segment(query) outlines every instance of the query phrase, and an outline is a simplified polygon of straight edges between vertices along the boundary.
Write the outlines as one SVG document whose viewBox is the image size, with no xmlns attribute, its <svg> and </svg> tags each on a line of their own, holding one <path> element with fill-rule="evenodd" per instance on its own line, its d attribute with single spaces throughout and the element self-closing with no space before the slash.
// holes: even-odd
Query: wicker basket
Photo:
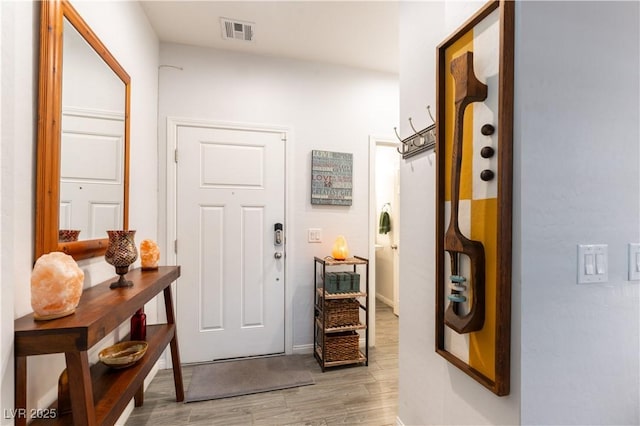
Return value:
<svg viewBox="0 0 640 426">
<path fill-rule="evenodd" d="M 326 334 L 326 346 L 325 361 L 328 362 L 349 360 L 358 359 L 360 355 L 359 348 L 359 334 L 354 331 L 349 331 L 345 332 L 333 333 Z M 320 336 L 320 343 L 322 346 L 322 333 Z"/>
<path fill-rule="evenodd" d="M 359 324 L 359 302 L 354 299 L 337 299 L 333 300 L 325 300 L 325 327 L 328 328 L 353 325 Z"/>
</svg>

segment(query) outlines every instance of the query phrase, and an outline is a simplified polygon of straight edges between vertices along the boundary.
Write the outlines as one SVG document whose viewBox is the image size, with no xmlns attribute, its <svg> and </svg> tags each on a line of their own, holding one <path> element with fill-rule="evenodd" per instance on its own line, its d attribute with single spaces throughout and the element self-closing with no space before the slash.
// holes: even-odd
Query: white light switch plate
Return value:
<svg viewBox="0 0 640 426">
<path fill-rule="evenodd" d="M 578 245 L 578 278 L 577 280 L 579 284 L 590 283 L 602 283 L 608 281 L 608 247 L 605 243 L 598 245 Z"/>
<path fill-rule="evenodd" d="M 628 275 L 628 280 L 633 281 L 640 280 L 640 243 L 630 243 L 628 251 L 629 254 L 628 259 L 628 266 L 629 270 Z"/>
<path fill-rule="evenodd" d="M 320 228 L 309 228 L 308 231 L 308 242 L 311 243 L 321 243 L 322 241 L 322 229 Z"/>
</svg>

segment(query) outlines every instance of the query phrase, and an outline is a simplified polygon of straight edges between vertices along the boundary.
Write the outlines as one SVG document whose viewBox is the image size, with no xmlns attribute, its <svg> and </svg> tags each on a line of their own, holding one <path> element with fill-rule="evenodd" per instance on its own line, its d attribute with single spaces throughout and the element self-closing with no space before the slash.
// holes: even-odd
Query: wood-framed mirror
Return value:
<svg viewBox="0 0 640 426">
<path fill-rule="evenodd" d="M 128 229 L 129 173 L 130 77 L 92 30 L 67 0 L 46 0 L 41 2 L 39 86 L 35 250 L 35 258 L 52 251 L 63 251 L 78 260 L 103 255 L 108 244 L 106 229 Z"/>
</svg>

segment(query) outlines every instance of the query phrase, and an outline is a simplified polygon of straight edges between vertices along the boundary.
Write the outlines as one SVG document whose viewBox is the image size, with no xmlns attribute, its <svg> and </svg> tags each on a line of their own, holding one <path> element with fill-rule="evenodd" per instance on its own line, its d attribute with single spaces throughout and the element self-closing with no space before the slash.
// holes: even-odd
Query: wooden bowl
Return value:
<svg viewBox="0 0 640 426">
<path fill-rule="evenodd" d="M 148 345 L 146 341 L 125 341 L 120 343 L 110 346 L 100 351 L 98 355 L 101 362 L 112 368 L 125 368 L 134 365 L 146 352 Z"/>
</svg>

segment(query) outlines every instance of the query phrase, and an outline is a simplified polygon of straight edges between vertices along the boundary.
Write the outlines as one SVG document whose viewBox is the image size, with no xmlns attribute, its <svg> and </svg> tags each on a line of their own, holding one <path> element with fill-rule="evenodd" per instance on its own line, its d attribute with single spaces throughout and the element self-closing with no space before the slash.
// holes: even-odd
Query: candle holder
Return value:
<svg viewBox="0 0 640 426">
<path fill-rule="evenodd" d="M 131 264 L 137 260 L 138 254 L 134 240 L 135 231 L 129 230 L 111 230 L 107 232 L 109 239 L 108 246 L 105 255 L 105 260 L 115 267 L 116 273 L 120 276 L 119 280 L 110 284 L 111 289 L 133 286 L 133 282 L 126 280 L 124 276 L 128 271 Z"/>
</svg>

